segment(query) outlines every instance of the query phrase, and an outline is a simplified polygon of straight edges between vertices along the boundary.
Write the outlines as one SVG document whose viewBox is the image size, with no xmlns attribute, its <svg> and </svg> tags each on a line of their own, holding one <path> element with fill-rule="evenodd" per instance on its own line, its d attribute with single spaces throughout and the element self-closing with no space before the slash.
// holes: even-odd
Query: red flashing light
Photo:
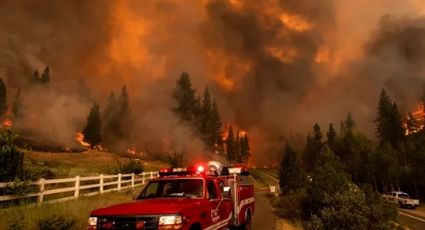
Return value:
<svg viewBox="0 0 425 230">
<path fill-rule="evenodd" d="M 198 166 L 197 169 L 198 174 L 199 173 L 203 173 L 205 170 L 206 169 L 202 166 Z"/>
<path fill-rule="evenodd" d="M 162 169 L 161 168 L 160 173 L 168 173 L 169 171 L 169 169 Z"/>
</svg>

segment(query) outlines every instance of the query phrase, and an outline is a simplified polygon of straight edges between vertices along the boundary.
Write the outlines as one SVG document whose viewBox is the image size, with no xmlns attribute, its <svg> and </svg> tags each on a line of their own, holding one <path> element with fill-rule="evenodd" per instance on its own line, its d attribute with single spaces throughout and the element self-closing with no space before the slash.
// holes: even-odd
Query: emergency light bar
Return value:
<svg viewBox="0 0 425 230">
<path fill-rule="evenodd" d="M 197 174 L 195 175 L 204 174 L 208 174 L 209 176 L 208 172 L 205 172 L 205 168 L 203 165 L 199 165 L 199 166 L 190 167 L 178 168 L 168 168 L 162 169 L 159 171 L 159 175 L 160 177 L 176 175 L 192 175 Z"/>
<path fill-rule="evenodd" d="M 244 176 L 248 176 L 249 174 L 247 167 L 237 165 L 231 166 L 224 166 L 218 162 L 209 162 L 208 167 L 201 164 L 196 166 L 190 167 L 167 168 L 162 169 L 158 172 L 160 177 L 177 175 L 206 175 L 219 176 L 217 175 L 223 176 L 227 176 L 233 174 L 238 174 Z"/>
</svg>

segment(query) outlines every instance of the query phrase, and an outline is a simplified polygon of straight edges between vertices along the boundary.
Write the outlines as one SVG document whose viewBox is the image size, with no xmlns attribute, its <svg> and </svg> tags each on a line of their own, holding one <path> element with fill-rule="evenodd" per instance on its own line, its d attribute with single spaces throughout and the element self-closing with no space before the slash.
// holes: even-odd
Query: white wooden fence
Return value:
<svg viewBox="0 0 425 230">
<path fill-rule="evenodd" d="M 0 202 L 24 199 L 37 197 L 37 203 L 44 203 L 59 202 L 68 200 L 77 199 L 81 196 L 90 196 L 115 191 L 119 191 L 123 189 L 134 188 L 140 186 L 145 185 L 148 180 L 158 177 L 158 172 L 144 172 L 140 174 L 133 174 L 103 175 L 88 177 L 83 177 L 77 176 L 73 178 L 59 179 L 51 179 L 47 180 L 43 178 L 38 181 L 30 183 L 39 187 L 39 192 L 20 196 L 18 195 L 10 195 L 0 196 Z M 5 188 L 9 186 L 13 186 L 13 182 L 6 182 L 4 183 L 0 183 L 0 189 Z M 55 194 L 60 194 L 47 199 L 46 197 Z"/>
</svg>

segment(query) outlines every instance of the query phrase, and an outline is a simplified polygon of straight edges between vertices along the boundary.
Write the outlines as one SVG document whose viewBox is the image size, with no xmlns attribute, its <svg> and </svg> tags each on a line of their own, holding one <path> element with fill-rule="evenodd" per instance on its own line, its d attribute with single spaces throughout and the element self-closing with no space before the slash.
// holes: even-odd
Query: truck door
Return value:
<svg viewBox="0 0 425 230">
<path fill-rule="evenodd" d="M 228 205 L 229 201 L 223 198 L 222 194 L 214 180 L 210 179 L 211 180 L 207 180 L 207 187 L 208 197 L 210 205 L 210 214 L 211 226 L 215 226 L 214 229 L 220 229 L 226 226 L 229 221 L 230 221 L 231 217 L 231 210 Z"/>
</svg>

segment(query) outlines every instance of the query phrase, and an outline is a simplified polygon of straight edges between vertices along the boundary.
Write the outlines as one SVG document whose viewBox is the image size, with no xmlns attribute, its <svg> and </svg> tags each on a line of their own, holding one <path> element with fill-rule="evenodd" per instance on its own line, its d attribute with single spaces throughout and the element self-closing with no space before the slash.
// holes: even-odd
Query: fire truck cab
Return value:
<svg viewBox="0 0 425 230">
<path fill-rule="evenodd" d="M 89 220 L 88 229 L 148 229 L 171 230 L 229 229 L 233 227 L 244 229 L 250 229 L 251 221 L 255 211 L 254 187 L 249 178 L 247 169 L 243 167 L 224 167 L 218 162 L 211 162 L 207 165 L 198 165 L 194 167 L 162 169 L 159 173 L 159 177 L 150 181 L 134 201 L 92 211 Z"/>
</svg>

